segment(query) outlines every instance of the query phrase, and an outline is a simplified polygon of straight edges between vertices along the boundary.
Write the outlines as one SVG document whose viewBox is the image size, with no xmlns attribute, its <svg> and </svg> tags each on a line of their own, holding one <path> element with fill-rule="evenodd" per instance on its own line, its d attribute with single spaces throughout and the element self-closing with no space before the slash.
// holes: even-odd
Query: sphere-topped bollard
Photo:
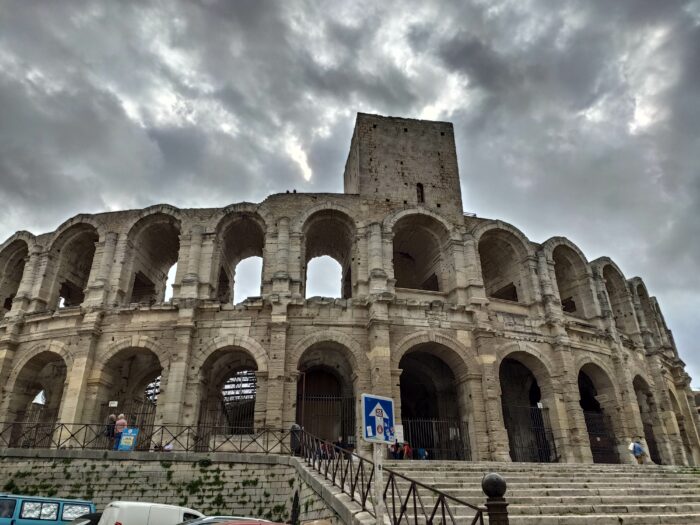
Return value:
<svg viewBox="0 0 700 525">
<path fill-rule="evenodd" d="M 505 495 L 507 488 L 507 484 L 505 478 L 497 473 L 487 473 L 482 479 L 482 489 L 487 497 L 486 505 L 488 513 L 490 525 L 508 525 L 509 521 L 507 508 L 508 504 L 503 496 Z"/>
</svg>

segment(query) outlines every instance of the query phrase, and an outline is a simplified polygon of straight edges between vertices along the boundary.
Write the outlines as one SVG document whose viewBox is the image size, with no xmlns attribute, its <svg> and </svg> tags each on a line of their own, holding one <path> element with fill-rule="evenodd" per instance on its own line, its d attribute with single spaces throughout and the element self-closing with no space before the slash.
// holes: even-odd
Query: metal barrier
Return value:
<svg viewBox="0 0 700 525">
<path fill-rule="evenodd" d="M 488 497 L 486 507 L 479 507 L 412 479 L 385 467 L 384 472 L 388 474 L 381 492 L 384 505 L 392 525 L 425 523 L 429 525 L 440 523 L 441 525 L 466 523 L 484 525 L 484 514 L 488 515 L 490 525 L 508 525 L 507 503 L 503 497 L 506 488 L 505 481 L 498 474 L 490 474 L 484 477 L 482 487 Z M 376 503 L 372 497 L 374 493 L 374 462 L 297 429 L 298 444 L 293 453 L 302 457 L 308 465 L 345 494 L 365 511 L 376 517 Z"/>
<path fill-rule="evenodd" d="M 246 433 L 241 432 L 231 433 L 231 426 L 201 426 L 153 425 L 139 430 L 134 451 L 159 451 L 168 450 L 190 452 L 222 452 L 291 454 L 291 449 L 289 444 L 290 430 L 266 429 L 253 432 L 246 428 Z M 114 437 L 110 437 L 106 424 L 20 423 L 0 423 L 0 448 L 19 448 L 113 450 L 115 443 Z"/>
</svg>

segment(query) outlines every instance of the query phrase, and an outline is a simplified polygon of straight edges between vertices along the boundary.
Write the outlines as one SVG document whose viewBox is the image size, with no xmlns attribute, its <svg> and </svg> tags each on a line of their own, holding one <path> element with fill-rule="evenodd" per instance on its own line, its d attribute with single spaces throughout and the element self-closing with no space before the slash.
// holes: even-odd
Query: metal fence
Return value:
<svg viewBox="0 0 700 525">
<path fill-rule="evenodd" d="M 503 405 L 504 422 L 507 430 L 509 440 L 511 459 L 517 462 L 555 462 L 559 460 L 550 422 L 548 409 L 534 406 L 523 406 Z"/>
<path fill-rule="evenodd" d="M 483 525 L 487 509 L 469 503 L 434 488 L 411 479 L 388 468 L 383 468 L 386 477 L 381 487 L 381 502 L 392 525 L 429 524 L 454 525 L 464 523 Z M 299 430 L 298 449 L 294 452 L 301 456 L 312 469 L 316 471 L 369 514 L 376 517 L 377 505 L 374 495 L 374 462 Z M 499 508 L 498 518 L 492 516 L 490 524 L 508 523 L 505 501 Z"/>
<path fill-rule="evenodd" d="M 422 459 L 419 452 L 422 448 L 427 454 L 426 460 L 471 460 L 471 455 L 467 424 L 459 419 L 403 419 L 404 438 L 411 446 L 414 452 L 414 459 Z"/>
<path fill-rule="evenodd" d="M 168 450 L 190 452 L 280 453 L 285 454 L 292 453 L 289 442 L 290 430 L 267 429 L 246 433 L 228 426 L 215 427 L 164 425 L 151 425 L 143 429 L 139 429 L 135 450 L 146 451 L 159 451 Z M 116 442 L 110 437 L 106 424 L 20 423 L 10 422 L 4 423 L 0 422 L 0 448 L 112 450 Z"/>
<path fill-rule="evenodd" d="M 609 418 L 603 412 L 584 411 L 584 418 L 587 429 L 594 463 L 611 463 L 615 464 L 620 463 L 620 460 L 617 449 L 616 441 Z"/>
</svg>

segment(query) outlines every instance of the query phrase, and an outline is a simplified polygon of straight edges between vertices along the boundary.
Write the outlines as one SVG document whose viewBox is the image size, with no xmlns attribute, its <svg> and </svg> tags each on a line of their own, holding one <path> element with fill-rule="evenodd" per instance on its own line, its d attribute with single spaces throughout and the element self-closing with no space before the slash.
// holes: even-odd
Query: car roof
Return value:
<svg viewBox="0 0 700 525">
<path fill-rule="evenodd" d="M 70 498 L 50 497 L 34 496 L 18 494 L 12 494 L 8 493 L 0 492 L 0 497 L 9 497 L 26 499 L 30 500 L 49 501 L 53 502 L 58 501 L 70 503 L 76 503 L 81 504 L 92 505 L 93 501 L 77 499 Z"/>
<path fill-rule="evenodd" d="M 139 502 L 131 501 L 122 500 L 110 502 L 107 506 L 120 507 L 124 506 L 135 507 L 152 507 L 154 506 L 164 508 L 171 508 L 182 509 L 186 511 L 190 511 L 201 514 L 200 512 L 193 509 L 181 506 L 176 505 L 166 504 L 151 502 Z"/>
</svg>

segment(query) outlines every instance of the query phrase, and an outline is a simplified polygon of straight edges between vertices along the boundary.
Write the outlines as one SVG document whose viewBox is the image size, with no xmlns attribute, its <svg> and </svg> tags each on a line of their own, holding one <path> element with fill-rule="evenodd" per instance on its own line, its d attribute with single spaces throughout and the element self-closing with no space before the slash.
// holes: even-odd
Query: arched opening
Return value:
<svg viewBox="0 0 700 525">
<path fill-rule="evenodd" d="M 342 267 L 336 260 L 328 256 L 322 256 L 311 259 L 308 263 L 307 268 L 306 298 L 318 296 L 323 297 L 335 297 L 339 298 L 343 297 L 342 288 Z"/>
<path fill-rule="evenodd" d="M 249 353 L 241 348 L 230 347 L 217 350 L 207 358 L 201 369 L 199 431 L 200 435 L 209 435 L 218 434 L 233 435 L 252 434 L 255 428 L 255 408 L 257 389 L 257 363 Z"/>
<path fill-rule="evenodd" d="M 548 409 L 544 406 L 542 392 L 540 385 L 530 368 L 512 354 L 501 362 L 499 369 L 499 378 L 501 389 L 501 400 L 504 423 L 508 435 L 511 460 L 518 462 L 553 462 L 558 460 Z M 522 359 L 538 365 L 541 373 L 544 369 L 543 365 L 530 356 L 523 355 Z"/>
<path fill-rule="evenodd" d="M 603 276 L 606 288 L 615 322 L 616 327 L 618 331 L 627 335 L 632 334 L 635 330 L 634 311 L 627 288 L 625 279 L 612 265 L 608 264 L 603 269 Z"/>
<path fill-rule="evenodd" d="M 687 421 L 676 396 L 673 391 L 669 390 L 669 396 L 671 401 L 672 409 L 674 413 L 686 459 L 689 465 L 695 465 L 694 460 L 693 453 L 687 426 Z M 692 419 L 689 424 L 693 425 Z"/>
<path fill-rule="evenodd" d="M 131 251 L 129 293 L 127 303 L 151 304 L 161 303 L 165 301 L 168 276 L 171 269 L 177 262 L 180 246 L 180 222 L 169 214 L 157 213 L 148 216 L 138 221 L 129 233 L 130 243 L 133 247 Z"/>
<path fill-rule="evenodd" d="M 26 259 L 28 255 L 28 247 L 26 242 L 18 239 L 12 242 L 0 255 L 0 317 L 11 310 L 13 300 L 17 293 L 23 275 Z"/>
<path fill-rule="evenodd" d="M 341 438 L 342 442 L 354 447 L 356 439 L 355 410 L 355 395 L 353 381 L 353 367 L 348 356 L 349 350 L 336 343 L 329 342 L 316 344 L 306 350 L 299 361 L 298 369 L 300 373 L 297 385 L 297 409 L 296 420 L 307 432 L 322 439 L 334 442 Z"/>
<path fill-rule="evenodd" d="M 527 302 L 526 286 L 528 270 L 524 262 L 526 255 L 521 242 L 511 233 L 503 230 L 493 229 L 484 233 L 479 240 L 478 248 L 486 296 L 491 298 L 517 302 Z"/>
<path fill-rule="evenodd" d="M 352 297 L 353 289 L 352 262 L 354 262 L 355 244 L 355 224 L 346 214 L 333 210 L 323 210 L 313 214 L 307 220 L 303 228 L 303 257 L 304 265 L 302 269 L 304 276 L 304 296 L 309 297 L 308 289 L 320 288 L 318 284 L 308 282 L 311 277 L 309 262 L 313 259 L 327 256 L 335 260 L 342 269 L 340 285 L 341 297 L 345 299 Z M 314 275 L 315 278 L 322 277 Z"/>
<path fill-rule="evenodd" d="M 562 308 L 565 313 L 581 318 L 587 318 L 586 313 L 591 292 L 585 264 L 574 250 L 564 245 L 558 245 L 552 252 L 556 281 L 559 292 Z"/>
<path fill-rule="evenodd" d="M 583 412 L 594 463 L 619 463 L 620 459 L 617 447 L 618 443 L 615 434 L 615 425 L 612 418 L 615 413 L 615 397 L 614 388 L 610 379 L 604 371 L 596 365 L 588 363 L 582 367 L 578 375 L 578 385 L 580 397 L 580 405 Z"/>
<path fill-rule="evenodd" d="M 41 447 L 50 445 L 54 425 L 58 417 L 62 401 L 67 371 L 66 363 L 60 355 L 50 351 L 46 351 L 38 354 L 28 361 L 19 372 L 9 395 L 9 403 L 5 419 L 10 422 L 17 422 L 12 430 L 11 441 L 13 447 Z"/>
<path fill-rule="evenodd" d="M 458 357 L 452 356 L 451 362 L 460 367 L 452 367 L 439 356 L 452 353 L 449 349 L 437 344 L 426 343 L 418 345 L 407 352 L 400 360 L 399 367 L 402 371 L 400 378 L 401 408 L 401 420 L 404 430 L 404 439 L 411 445 L 416 459 L 421 458 L 420 449 L 426 450 L 428 459 L 443 460 L 465 460 L 470 458 L 470 451 L 466 413 L 467 409 L 461 401 L 454 372 L 467 369 L 464 365 L 459 366 Z M 460 407 L 465 416 L 460 415 Z"/>
<path fill-rule="evenodd" d="M 154 424 L 163 368 L 156 354 L 147 348 L 133 347 L 121 350 L 110 358 L 101 369 L 96 395 L 97 404 L 99 412 L 98 422 L 106 421 L 110 414 L 124 414 L 129 426 L 138 428 L 140 432 L 136 447 L 138 449 L 148 449 L 149 443 L 148 436 Z"/>
<path fill-rule="evenodd" d="M 217 298 L 221 303 L 228 304 L 240 302 L 249 297 L 261 296 L 263 256 L 265 241 L 265 229 L 264 222 L 257 215 L 246 213 L 235 213 L 223 218 L 217 229 L 218 262 L 215 266 L 218 280 L 217 289 Z"/>
<path fill-rule="evenodd" d="M 644 285 L 640 283 L 638 284 L 636 289 L 646 326 L 656 344 L 659 342 L 659 330 L 649 296 Z"/>
<path fill-rule="evenodd" d="M 98 242 L 98 234 L 93 226 L 80 223 L 63 232 L 51 250 L 51 258 L 55 261 L 53 285 L 49 295 L 48 304 L 54 308 L 78 306 L 83 303 L 92 268 L 96 242 Z"/>
<path fill-rule="evenodd" d="M 178 265 L 176 262 L 169 270 L 166 277 L 165 290 L 164 301 L 168 302 L 172 300 L 174 293 L 174 284 L 177 273 Z"/>
<path fill-rule="evenodd" d="M 393 231 L 393 264 L 396 287 L 401 288 L 441 292 L 449 291 L 447 266 L 443 252 L 448 239 L 448 232 L 441 223 L 429 216 L 417 214 L 403 217 L 395 225 Z"/>
<path fill-rule="evenodd" d="M 655 414 L 657 409 L 651 389 L 646 381 L 641 376 L 636 376 L 633 381 L 633 385 L 638 405 L 643 426 L 644 437 L 647 445 L 650 459 L 657 464 L 662 464 L 654 429 Z"/>
</svg>

